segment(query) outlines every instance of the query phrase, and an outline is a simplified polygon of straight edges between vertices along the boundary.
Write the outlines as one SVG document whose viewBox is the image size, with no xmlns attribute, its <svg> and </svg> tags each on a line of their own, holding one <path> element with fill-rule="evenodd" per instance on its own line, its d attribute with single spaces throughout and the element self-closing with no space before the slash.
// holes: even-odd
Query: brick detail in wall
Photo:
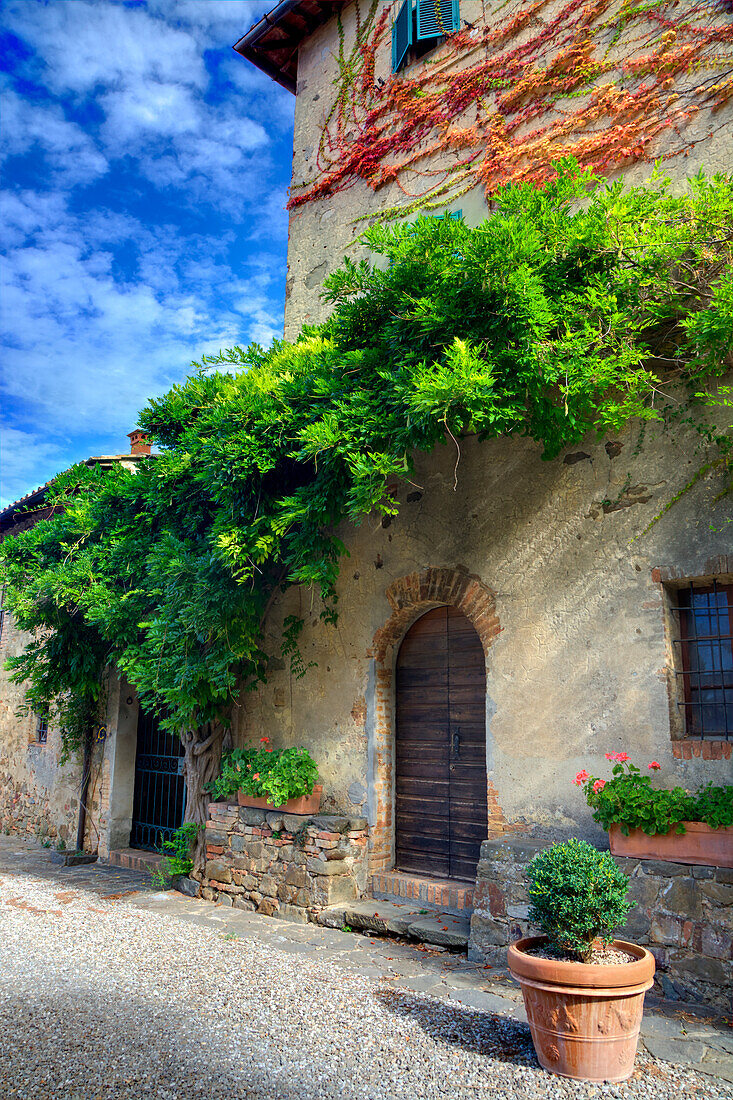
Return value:
<svg viewBox="0 0 733 1100">
<path fill-rule="evenodd" d="M 391 871 L 374 874 L 371 879 L 370 896 L 391 900 L 401 899 L 409 899 L 437 906 L 442 910 L 464 913 L 471 910 L 473 903 L 473 885 L 426 878 L 402 872 Z"/>
<path fill-rule="evenodd" d="M 700 758 L 704 760 L 730 760 L 732 755 L 733 743 L 729 741 L 715 740 L 698 740 L 686 739 L 672 742 L 672 749 L 674 758 L 688 760 L 695 758 Z"/>
<path fill-rule="evenodd" d="M 397 649 L 409 627 L 424 613 L 436 607 L 446 605 L 459 609 L 476 629 L 486 655 L 502 628 L 496 613 L 496 594 L 476 576 L 460 569 L 430 567 L 395 580 L 385 592 L 393 612 L 386 623 L 376 631 L 368 655 L 375 659 L 375 695 L 373 744 L 374 774 L 374 823 L 370 833 L 370 873 L 377 874 L 392 868 L 394 842 L 392 812 L 394 794 L 393 731 L 392 701 L 393 697 L 393 672 Z M 491 835 L 503 834 L 508 828 L 494 791 L 489 789 L 489 811 Z"/>
</svg>

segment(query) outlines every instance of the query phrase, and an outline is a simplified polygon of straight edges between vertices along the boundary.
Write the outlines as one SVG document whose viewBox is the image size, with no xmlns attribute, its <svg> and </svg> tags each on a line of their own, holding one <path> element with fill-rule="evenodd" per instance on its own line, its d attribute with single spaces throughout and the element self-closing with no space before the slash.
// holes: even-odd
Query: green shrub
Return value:
<svg viewBox="0 0 733 1100">
<path fill-rule="evenodd" d="M 566 842 L 555 844 L 539 853 L 527 866 L 526 875 L 529 882 L 530 920 L 547 935 L 550 947 L 584 961 L 589 958 L 594 941 L 611 942 L 615 929 L 624 924 L 632 903 L 626 900 L 630 880 L 618 867 L 610 853 L 600 851 L 586 842 L 573 838 Z"/>
<path fill-rule="evenodd" d="M 260 748 L 238 748 L 222 757 L 221 774 L 209 787 L 217 799 L 231 798 L 239 791 L 251 796 L 265 798 L 274 806 L 283 805 L 289 799 L 311 794 L 318 776 L 318 768 L 306 749 L 293 747 L 279 750 L 269 747 L 269 738 L 261 738 Z"/>
<path fill-rule="evenodd" d="M 164 873 L 170 878 L 187 875 L 193 870 L 194 865 L 190 855 L 191 849 L 197 838 L 199 830 L 199 824 L 189 822 L 182 825 L 173 832 L 169 840 L 163 840 L 160 849 L 164 856 Z"/>
<path fill-rule="evenodd" d="M 701 822 L 715 828 L 733 825 L 733 786 L 715 787 L 710 782 L 695 792 L 689 792 L 681 787 L 653 789 L 651 775 L 642 775 L 639 768 L 630 762 L 627 753 L 612 752 L 605 755 L 614 765 L 612 771 L 613 779 L 607 780 L 591 776 L 584 770 L 576 775 L 574 782 L 583 788 L 589 806 L 594 810 L 593 819 L 607 831 L 612 824 L 619 824 L 622 834 L 627 835 L 631 829 L 637 828 L 650 835 L 685 832 L 684 821 Z M 648 770 L 655 772 L 661 767 L 655 760 L 648 765 Z"/>
</svg>

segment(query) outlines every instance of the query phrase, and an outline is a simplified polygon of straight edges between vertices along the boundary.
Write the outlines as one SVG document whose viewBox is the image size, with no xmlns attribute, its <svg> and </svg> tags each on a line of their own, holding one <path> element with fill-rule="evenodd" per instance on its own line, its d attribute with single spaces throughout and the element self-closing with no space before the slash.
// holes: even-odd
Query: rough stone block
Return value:
<svg viewBox="0 0 733 1100">
<path fill-rule="evenodd" d="M 715 928 L 709 925 L 704 925 L 702 929 L 701 948 L 703 955 L 720 959 L 728 959 L 733 957 L 733 935 L 725 930 Z"/>
<path fill-rule="evenodd" d="M 263 854 L 263 845 L 261 841 L 251 841 L 246 844 L 245 850 L 251 858 L 256 859 L 261 858 Z"/>
<path fill-rule="evenodd" d="M 471 944 L 480 949 L 485 945 L 490 946 L 502 946 L 508 944 L 508 927 L 506 923 L 494 919 L 482 911 L 474 911 L 471 918 Z"/>
<path fill-rule="evenodd" d="M 518 920 L 527 920 L 529 916 L 529 904 L 513 904 L 507 906 L 506 909 L 507 915 L 512 918 Z"/>
<path fill-rule="evenodd" d="M 266 874 L 259 877 L 258 887 L 261 893 L 266 896 L 273 897 L 277 896 L 277 890 L 278 884 L 272 876 Z"/>
<path fill-rule="evenodd" d="M 331 832 L 339 834 L 347 832 L 350 827 L 350 818 L 341 816 L 323 815 L 319 815 L 311 819 L 310 825 L 318 832 Z"/>
<path fill-rule="evenodd" d="M 239 807 L 239 817 L 241 821 L 250 826 L 260 826 L 266 821 L 266 810 L 248 807 Z"/>
<path fill-rule="evenodd" d="M 366 818 L 362 817 L 351 817 L 349 820 L 349 831 L 366 831 L 368 828 L 368 822 Z"/>
<path fill-rule="evenodd" d="M 234 907 L 240 909 L 247 911 L 255 911 L 255 906 L 249 899 L 242 897 L 236 897 L 234 900 Z"/>
<path fill-rule="evenodd" d="M 306 885 L 307 881 L 307 875 L 305 869 L 296 865 L 291 865 L 288 869 L 285 876 L 285 883 L 297 887 L 302 887 Z"/>
<path fill-rule="evenodd" d="M 216 845 L 225 846 L 228 842 L 228 833 L 210 828 L 208 826 L 212 823 L 208 823 L 206 831 L 205 836 L 205 841 L 207 845 Z"/>
<path fill-rule="evenodd" d="M 682 921 L 678 918 L 669 916 L 662 913 L 655 913 L 652 917 L 649 934 L 651 942 L 665 945 L 678 946 L 682 943 Z"/>
<path fill-rule="evenodd" d="M 709 982 L 719 985 L 723 988 L 730 988 L 732 976 L 730 964 L 718 959 L 706 958 L 702 956 L 692 956 L 687 958 L 677 958 L 670 961 L 670 972 L 674 978 L 675 974 L 691 977 L 698 980 Z"/>
<path fill-rule="evenodd" d="M 292 904 L 281 904 L 279 908 L 273 915 L 281 919 L 297 923 L 308 923 L 308 915 L 305 909 Z"/>
<path fill-rule="evenodd" d="M 314 878 L 313 889 L 313 902 L 317 905 L 329 905 L 347 901 L 355 900 L 357 896 L 357 890 L 356 885 L 351 877 L 346 875 L 331 877 L 319 875 Z"/>
<path fill-rule="evenodd" d="M 348 874 L 348 868 L 343 861 L 329 861 L 317 859 L 309 859 L 307 863 L 307 870 L 313 874 L 319 876 L 341 876 Z"/>
<path fill-rule="evenodd" d="M 234 883 L 248 890 L 255 888 L 257 881 L 254 876 L 245 871 L 234 869 L 233 868 L 232 875 Z"/>
<path fill-rule="evenodd" d="M 338 860 L 342 860 L 346 859 L 348 854 L 345 850 L 337 848 L 326 850 L 325 855 L 327 861 Z"/>
<path fill-rule="evenodd" d="M 720 905 L 726 907 L 733 907 L 733 885 L 727 885 L 717 882 L 709 882 L 705 881 L 700 883 L 699 889 L 702 895 L 707 899 L 716 905 Z"/>
<path fill-rule="evenodd" d="M 717 868 L 714 876 L 717 883 L 733 885 L 733 868 Z"/>
<path fill-rule="evenodd" d="M 659 903 L 661 908 L 680 915 L 685 919 L 696 920 L 702 918 L 702 908 L 700 896 L 700 883 L 692 878 L 678 876 L 662 889 L 659 896 Z"/>
<path fill-rule="evenodd" d="M 298 891 L 295 886 L 290 886 L 281 881 L 277 887 L 276 896 L 281 903 L 288 903 L 293 901 Z"/>
<path fill-rule="evenodd" d="M 227 864 L 220 860 L 211 860 L 206 862 L 205 871 L 205 878 L 211 879 L 227 883 L 231 883 L 232 879 L 231 870 Z"/>
<path fill-rule="evenodd" d="M 279 908 L 279 903 L 275 898 L 269 897 L 265 897 L 260 902 L 257 908 L 257 912 L 271 917 Z"/>
<path fill-rule="evenodd" d="M 186 896 L 197 898 L 199 894 L 200 888 L 200 883 L 190 877 L 182 876 L 177 880 L 176 889 Z"/>
<path fill-rule="evenodd" d="M 641 860 L 641 866 L 645 874 L 664 878 L 681 875 L 689 876 L 690 872 L 690 866 L 666 861 Z"/>
<path fill-rule="evenodd" d="M 283 830 L 284 826 L 283 814 L 275 812 L 266 811 L 265 819 L 267 824 L 273 832 L 279 832 Z"/>
<path fill-rule="evenodd" d="M 282 822 L 282 828 L 289 833 L 294 835 L 298 833 L 310 824 L 310 817 L 302 815 L 284 813 L 280 815 Z"/>
<path fill-rule="evenodd" d="M 642 874 L 633 876 L 630 881 L 628 898 L 643 909 L 650 909 L 655 903 L 664 880 L 651 876 Z"/>
<path fill-rule="evenodd" d="M 230 846 L 233 852 L 242 852 L 246 850 L 248 839 L 246 836 L 235 834 L 230 837 Z"/>
</svg>

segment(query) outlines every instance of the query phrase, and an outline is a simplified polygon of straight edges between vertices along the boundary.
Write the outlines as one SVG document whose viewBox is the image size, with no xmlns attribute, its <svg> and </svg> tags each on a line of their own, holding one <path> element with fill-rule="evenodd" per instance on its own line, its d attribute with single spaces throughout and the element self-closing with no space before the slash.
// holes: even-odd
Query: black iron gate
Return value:
<svg viewBox="0 0 733 1100">
<path fill-rule="evenodd" d="M 185 804 L 185 784 L 183 776 L 183 746 L 179 738 L 161 729 L 157 719 L 140 709 L 138 718 L 133 813 L 130 844 L 133 848 L 158 850 L 162 839 L 167 839 L 182 824 Z"/>
</svg>

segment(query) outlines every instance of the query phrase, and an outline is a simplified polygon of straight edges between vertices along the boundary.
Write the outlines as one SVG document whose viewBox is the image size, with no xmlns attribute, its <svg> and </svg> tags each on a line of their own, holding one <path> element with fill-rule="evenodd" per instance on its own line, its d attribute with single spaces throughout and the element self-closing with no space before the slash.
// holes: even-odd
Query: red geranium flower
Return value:
<svg viewBox="0 0 733 1100">
<path fill-rule="evenodd" d="M 253 776 L 253 779 L 258 780 L 260 779 L 260 775 L 259 773 L 255 773 Z"/>
<path fill-rule="evenodd" d="M 260 738 L 260 742 L 263 743 L 269 743 L 270 738 L 265 736 Z"/>
<path fill-rule="evenodd" d="M 580 785 L 589 778 L 589 773 L 584 769 L 577 773 L 574 781 L 575 785 Z"/>
<path fill-rule="evenodd" d="M 661 769 L 661 765 L 656 761 L 652 761 L 648 766 L 649 769 L 654 770 L 659 770 Z"/>
<path fill-rule="evenodd" d="M 602 779 L 598 779 L 593 785 L 593 791 L 597 792 L 603 789 L 606 785 L 606 781 Z"/>
</svg>

